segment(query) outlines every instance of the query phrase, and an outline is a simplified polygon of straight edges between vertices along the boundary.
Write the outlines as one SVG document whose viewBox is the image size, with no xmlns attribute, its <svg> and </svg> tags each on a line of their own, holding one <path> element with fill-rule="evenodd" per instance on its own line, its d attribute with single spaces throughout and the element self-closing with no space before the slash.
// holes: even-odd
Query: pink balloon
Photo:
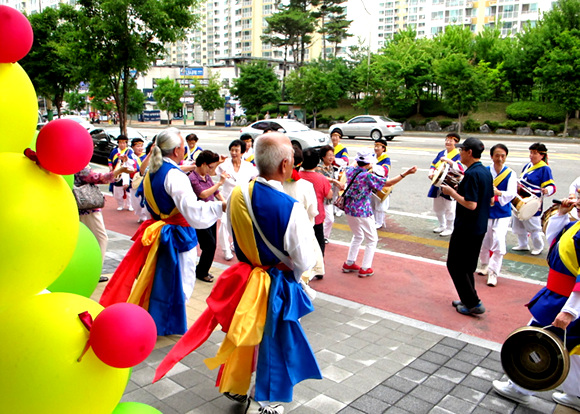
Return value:
<svg viewBox="0 0 580 414">
<path fill-rule="evenodd" d="M 106 308 L 96 317 L 91 327 L 89 341 L 96 356 L 107 365 L 118 368 L 127 368 L 135 366 L 147 358 L 155 346 L 157 335 L 155 323 L 149 313 L 137 305 L 126 303 L 118 303 Z"/>
<path fill-rule="evenodd" d="M 23 58 L 31 49 L 33 42 L 33 32 L 29 21 L 20 11 L 8 6 L 0 5 L 0 63 L 13 63 Z"/>
<path fill-rule="evenodd" d="M 89 162 L 93 154 L 93 141 L 90 135 L 86 129 L 78 123 L 69 119 L 57 119 L 46 124 L 39 132 L 36 143 L 36 151 L 39 162 L 42 167 L 56 174 L 63 175 L 73 174 L 83 169 Z"/>
</svg>

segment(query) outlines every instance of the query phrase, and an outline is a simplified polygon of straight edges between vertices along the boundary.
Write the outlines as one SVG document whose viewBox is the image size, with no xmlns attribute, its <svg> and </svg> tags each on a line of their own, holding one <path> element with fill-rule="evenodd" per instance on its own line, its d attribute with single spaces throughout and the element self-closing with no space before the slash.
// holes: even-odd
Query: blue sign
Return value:
<svg viewBox="0 0 580 414">
<path fill-rule="evenodd" d="M 181 68 L 180 71 L 180 76 L 190 77 L 195 78 L 203 78 L 204 73 L 203 72 L 203 67 L 197 67 L 189 68 L 191 67 L 187 67 L 185 68 Z"/>
<path fill-rule="evenodd" d="M 146 110 L 144 111 L 143 112 L 143 120 L 144 122 L 151 121 L 160 121 L 161 117 L 161 111 L 159 110 Z"/>
<path fill-rule="evenodd" d="M 154 89 L 150 88 L 145 88 L 142 90 L 144 95 L 145 95 L 146 101 L 155 101 L 153 94 Z"/>
</svg>

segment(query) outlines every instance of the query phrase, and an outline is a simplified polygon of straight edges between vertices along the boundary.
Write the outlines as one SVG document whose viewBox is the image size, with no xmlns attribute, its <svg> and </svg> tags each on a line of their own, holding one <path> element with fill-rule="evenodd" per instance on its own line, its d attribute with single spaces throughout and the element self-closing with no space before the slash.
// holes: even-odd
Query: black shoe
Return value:
<svg viewBox="0 0 580 414">
<path fill-rule="evenodd" d="M 465 315 L 479 315 L 485 313 L 486 310 L 484 306 L 481 301 L 475 307 L 469 308 L 468 308 L 462 304 L 457 306 L 456 309 L 458 313 Z"/>
<path fill-rule="evenodd" d="M 99 280 L 99 283 L 103 282 L 107 282 L 109 279 L 109 278 L 105 276 L 101 276 Z"/>
<path fill-rule="evenodd" d="M 248 397 L 247 395 L 233 394 L 228 392 L 224 392 L 223 395 L 229 399 L 236 402 L 244 404 L 248 401 Z"/>
<path fill-rule="evenodd" d="M 461 301 L 459 300 L 456 300 L 452 301 L 452 306 L 456 308 L 456 307 L 461 305 L 461 306 L 463 305 Z"/>
</svg>

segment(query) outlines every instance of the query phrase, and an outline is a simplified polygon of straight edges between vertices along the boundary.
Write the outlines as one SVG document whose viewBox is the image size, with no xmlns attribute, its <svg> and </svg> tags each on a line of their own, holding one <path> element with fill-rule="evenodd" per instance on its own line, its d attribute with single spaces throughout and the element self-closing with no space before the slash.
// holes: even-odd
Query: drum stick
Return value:
<svg viewBox="0 0 580 414">
<path fill-rule="evenodd" d="M 554 199 L 552 200 L 553 204 L 557 204 L 560 205 L 562 204 L 562 200 L 556 199 Z"/>
</svg>

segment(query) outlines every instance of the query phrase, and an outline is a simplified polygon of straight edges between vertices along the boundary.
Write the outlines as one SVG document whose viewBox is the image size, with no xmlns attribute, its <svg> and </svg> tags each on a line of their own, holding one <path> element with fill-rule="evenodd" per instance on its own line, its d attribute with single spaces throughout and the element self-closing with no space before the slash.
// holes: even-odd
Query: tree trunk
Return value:
<svg viewBox="0 0 580 414">
<path fill-rule="evenodd" d="M 317 110 L 313 110 L 313 129 L 316 129 L 317 125 Z"/>
<path fill-rule="evenodd" d="M 323 12 L 322 17 L 322 24 L 321 22 L 322 28 L 322 33 L 323 53 L 323 58 L 325 62 L 327 60 L 326 49 L 326 41 L 325 22 L 325 15 Z"/>
<path fill-rule="evenodd" d="M 460 113 L 458 115 L 458 133 L 460 134 L 462 131 L 462 119 L 463 115 L 464 114 Z"/>
<path fill-rule="evenodd" d="M 566 114 L 564 126 L 563 137 L 567 137 L 568 135 L 568 125 L 569 117 L 569 113 L 567 110 Z"/>
<path fill-rule="evenodd" d="M 281 101 L 284 102 L 285 100 L 285 82 L 286 72 L 287 62 L 288 46 L 289 45 L 285 44 L 284 48 L 284 52 L 283 71 L 282 87 L 281 94 Z"/>
<path fill-rule="evenodd" d="M 127 111 L 128 101 L 129 79 L 130 74 L 128 66 L 123 69 L 123 81 L 121 107 L 121 111 L 118 111 L 119 121 L 121 133 L 125 135 L 127 134 Z M 119 105 L 116 106 L 119 107 Z"/>
</svg>

